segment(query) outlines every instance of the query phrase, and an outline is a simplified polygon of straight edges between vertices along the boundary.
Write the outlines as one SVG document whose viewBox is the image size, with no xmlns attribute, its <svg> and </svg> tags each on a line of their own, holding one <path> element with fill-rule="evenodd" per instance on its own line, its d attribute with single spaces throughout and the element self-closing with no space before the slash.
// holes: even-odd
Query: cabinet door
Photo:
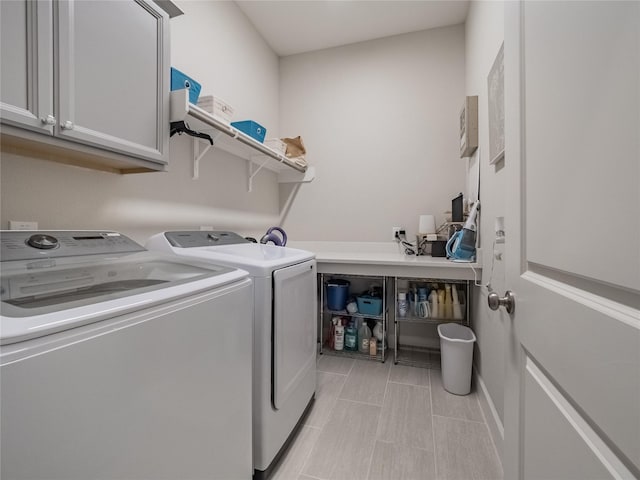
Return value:
<svg viewBox="0 0 640 480">
<path fill-rule="evenodd" d="M 34 2 L 27 0 L 0 1 L 0 56 L 2 63 L 0 70 L 0 115 L 3 123 L 42 132 L 51 135 L 53 131 L 54 116 L 53 107 L 53 61 L 52 2 L 44 0 Z"/>
<path fill-rule="evenodd" d="M 168 16 L 152 4 L 142 0 L 114 1 L 69 1 L 59 1 L 58 60 L 59 64 L 57 90 L 59 101 L 59 120 L 56 134 L 61 137 L 138 157 L 165 163 L 168 156 L 169 119 L 168 115 L 169 87 L 169 73 Z"/>
</svg>

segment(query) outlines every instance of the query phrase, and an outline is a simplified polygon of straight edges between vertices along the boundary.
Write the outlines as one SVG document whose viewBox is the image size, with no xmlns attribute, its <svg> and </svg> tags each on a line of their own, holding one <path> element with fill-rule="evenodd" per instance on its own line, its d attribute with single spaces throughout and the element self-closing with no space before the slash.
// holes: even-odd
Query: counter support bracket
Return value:
<svg viewBox="0 0 640 480">
<path fill-rule="evenodd" d="M 213 145 L 213 144 L 203 142 L 197 138 L 193 138 L 193 170 L 192 179 L 199 179 L 199 165 L 200 161 Z M 201 149 L 202 146 L 204 146 L 202 150 Z"/>
<path fill-rule="evenodd" d="M 252 159 L 248 160 L 248 166 L 249 170 L 248 175 L 248 192 L 252 192 L 253 179 L 259 171 L 263 169 L 269 160 L 268 158 L 263 161 L 260 165 L 256 167 L 253 159 L 257 157 L 252 157 Z"/>
</svg>

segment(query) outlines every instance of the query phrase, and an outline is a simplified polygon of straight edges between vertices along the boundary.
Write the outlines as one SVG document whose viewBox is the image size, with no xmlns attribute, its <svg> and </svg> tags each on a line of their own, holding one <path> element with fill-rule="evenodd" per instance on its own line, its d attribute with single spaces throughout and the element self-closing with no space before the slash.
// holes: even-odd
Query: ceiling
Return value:
<svg viewBox="0 0 640 480">
<path fill-rule="evenodd" d="M 395 35 L 462 23 L 465 21 L 469 5 L 469 0 L 288 0 L 237 0 L 236 2 L 268 44 L 280 56 L 284 56 L 338 46 Z"/>
</svg>

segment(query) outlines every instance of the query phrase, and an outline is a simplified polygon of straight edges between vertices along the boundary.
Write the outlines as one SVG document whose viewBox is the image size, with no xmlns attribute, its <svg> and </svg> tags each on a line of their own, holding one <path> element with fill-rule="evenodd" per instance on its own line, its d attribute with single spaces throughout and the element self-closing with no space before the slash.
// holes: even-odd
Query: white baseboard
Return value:
<svg viewBox="0 0 640 480">
<path fill-rule="evenodd" d="M 478 374 L 476 369 L 474 367 L 474 379 L 475 383 L 478 387 L 477 390 L 479 394 L 480 404 L 483 413 L 496 449 L 497 454 L 501 462 L 504 462 L 502 457 L 504 438 L 504 429 L 502 421 L 499 416 L 492 399 L 488 392 L 487 388 L 481 377 Z"/>
</svg>

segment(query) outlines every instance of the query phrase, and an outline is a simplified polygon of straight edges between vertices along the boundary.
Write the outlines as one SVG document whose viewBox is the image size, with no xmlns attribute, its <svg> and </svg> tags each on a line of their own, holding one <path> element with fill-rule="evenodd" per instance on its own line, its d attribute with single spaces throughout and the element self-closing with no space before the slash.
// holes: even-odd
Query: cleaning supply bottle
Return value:
<svg viewBox="0 0 640 480">
<path fill-rule="evenodd" d="M 373 335 L 377 340 L 378 341 L 382 341 L 383 339 L 383 332 L 382 323 L 379 321 L 377 321 L 372 333 L 373 333 Z"/>
<path fill-rule="evenodd" d="M 430 309 L 431 317 L 434 318 L 439 318 L 439 312 L 438 297 L 437 290 L 435 289 L 430 292 L 428 299 L 430 303 Z"/>
<path fill-rule="evenodd" d="M 358 351 L 358 334 L 357 330 L 352 318 L 349 322 L 348 325 L 345 329 L 344 340 L 344 349 L 351 351 Z"/>
<path fill-rule="evenodd" d="M 440 318 L 445 318 L 445 290 L 443 289 L 439 289 L 437 294 L 438 298 L 438 311 Z"/>
<path fill-rule="evenodd" d="M 420 302 L 427 301 L 427 295 L 428 291 L 426 287 L 423 286 L 418 288 L 417 301 Z"/>
<path fill-rule="evenodd" d="M 406 293 L 404 292 L 399 292 L 398 295 L 397 306 L 398 312 L 398 316 L 401 317 L 406 317 L 408 307 L 407 304 Z"/>
<path fill-rule="evenodd" d="M 335 317 L 339 319 L 338 320 L 334 327 L 334 350 L 338 351 L 342 351 L 344 348 L 344 337 L 345 329 L 343 325 L 342 326 L 342 321 L 340 317 Z"/>
<path fill-rule="evenodd" d="M 411 311 L 413 316 L 417 316 L 417 287 L 414 285 L 412 285 L 411 293 L 410 297 L 411 301 Z"/>
<path fill-rule="evenodd" d="M 369 354 L 369 346 L 370 340 L 372 333 L 363 318 L 362 324 L 358 331 L 358 349 L 360 353 Z"/>
<path fill-rule="evenodd" d="M 451 290 L 451 285 L 449 284 L 445 284 L 445 313 L 444 317 L 450 320 L 453 316 L 453 304 Z"/>
<path fill-rule="evenodd" d="M 375 336 L 372 336 L 369 340 L 369 352 L 370 356 L 374 356 L 374 358 L 377 354 L 377 342 Z"/>
<path fill-rule="evenodd" d="M 457 288 L 455 284 L 453 284 L 452 287 L 453 312 L 453 318 L 456 320 L 463 320 L 463 315 L 461 305 L 459 299 Z"/>
<path fill-rule="evenodd" d="M 337 324 L 338 319 L 339 321 L 339 317 L 333 317 L 331 320 L 330 327 L 329 336 L 327 344 L 330 349 L 335 349 L 335 327 Z"/>
</svg>

